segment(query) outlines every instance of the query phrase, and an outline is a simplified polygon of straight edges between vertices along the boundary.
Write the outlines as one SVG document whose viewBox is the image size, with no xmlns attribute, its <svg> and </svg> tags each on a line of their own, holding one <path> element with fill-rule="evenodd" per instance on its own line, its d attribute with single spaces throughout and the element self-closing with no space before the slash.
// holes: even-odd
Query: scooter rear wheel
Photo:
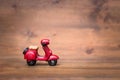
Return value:
<svg viewBox="0 0 120 80">
<path fill-rule="evenodd" d="M 48 63 L 50 66 L 55 66 L 57 64 L 57 60 L 49 60 Z"/>
<path fill-rule="evenodd" d="M 27 60 L 28 67 L 29 66 L 34 66 L 36 64 L 36 60 L 29 60 L 31 61 Z"/>
</svg>

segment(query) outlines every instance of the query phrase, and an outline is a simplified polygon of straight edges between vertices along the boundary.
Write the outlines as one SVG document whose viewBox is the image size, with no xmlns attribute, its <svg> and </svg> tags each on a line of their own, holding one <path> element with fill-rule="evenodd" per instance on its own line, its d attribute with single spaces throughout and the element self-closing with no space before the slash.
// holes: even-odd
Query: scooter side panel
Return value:
<svg viewBox="0 0 120 80">
<path fill-rule="evenodd" d="M 35 52 L 34 54 L 32 51 L 28 51 L 30 52 L 27 52 L 24 56 L 25 59 L 30 60 L 35 60 L 36 58 Z"/>
</svg>

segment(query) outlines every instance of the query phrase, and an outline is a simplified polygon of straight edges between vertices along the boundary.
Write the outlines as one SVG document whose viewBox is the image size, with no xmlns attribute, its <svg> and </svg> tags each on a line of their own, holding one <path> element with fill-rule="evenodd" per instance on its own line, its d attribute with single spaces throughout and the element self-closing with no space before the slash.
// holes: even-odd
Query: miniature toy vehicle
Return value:
<svg viewBox="0 0 120 80">
<path fill-rule="evenodd" d="M 30 46 L 24 49 L 26 50 L 23 51 L 24 57 L 24 59 L 26 59 L 28 65 L 30 66 L 34 66 L 36 63 L 36 61 L 47 61 L 50 66 L 55 66 L 57 64 L 57 60 L 60 58 L 56 55 L 52 54 L 52 52 L 49 48 L 48 46 L 49 42 L 49 40 L 47 39 L 43 39 L 42 41 L 41 39 L 41 44 L 43 49 L 45 53 L 45 55 L 44 56 L 40 56 L 38 53 L 38 47 L 36 46 Z"/>
</svg>

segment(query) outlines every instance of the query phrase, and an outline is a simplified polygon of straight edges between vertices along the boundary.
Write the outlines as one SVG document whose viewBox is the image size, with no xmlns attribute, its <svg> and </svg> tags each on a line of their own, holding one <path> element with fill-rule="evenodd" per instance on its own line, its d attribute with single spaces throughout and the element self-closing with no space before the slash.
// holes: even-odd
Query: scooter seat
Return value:
<svg viewBox="0 0 120 80">
<path fill-rule="evenodd" d="M 29 46 L 29 49 L 35 49 L 35 50 L 39 48 L 38 46 Z"/>
</svg>

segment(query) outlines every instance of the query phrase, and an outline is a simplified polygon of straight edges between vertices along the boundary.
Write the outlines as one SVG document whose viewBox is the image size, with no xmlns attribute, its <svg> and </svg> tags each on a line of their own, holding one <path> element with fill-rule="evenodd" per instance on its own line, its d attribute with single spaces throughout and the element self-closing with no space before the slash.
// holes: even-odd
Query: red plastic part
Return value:
<svg viewBox="0 0 120 80">
<path fill-rule="evenodd" d="M 35 60 L 37 57 L 37 50 L 29 49 L 24 56 L 24 59 L 31 60 Z"/>
<path fill-rule="evenodd" d="M 46 61 L 53 60 L 57 60 L 60 58 L 56 55 L 52 54 L 52 52 L 49 48 L 48 46 L 49 42 L 49 39 L 43 39 L 42 41 L 41 39 L 41 44 L 43 49 L 45 53 L 45 55 L 44 56 L 40 56 L 38 53 L 38 50 L 36 49 L 28 49 L 28 51 L 27 51 L 25 55 L 24 53 L 24 59 L 29 60 L 33 60 Z"/>
</svg>

